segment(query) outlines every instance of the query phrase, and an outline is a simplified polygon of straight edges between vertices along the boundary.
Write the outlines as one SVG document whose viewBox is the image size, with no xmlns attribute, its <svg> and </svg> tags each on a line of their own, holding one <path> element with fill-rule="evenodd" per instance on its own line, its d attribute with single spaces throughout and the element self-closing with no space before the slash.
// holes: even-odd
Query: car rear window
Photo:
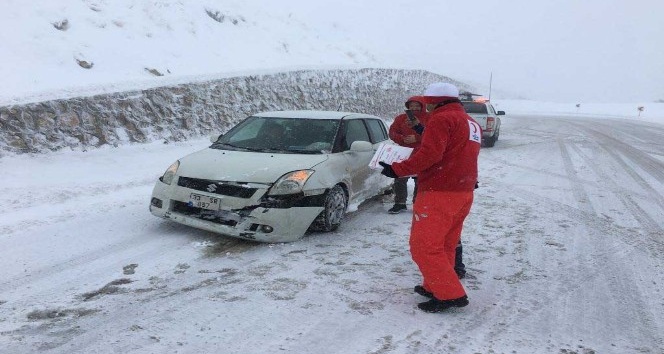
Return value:
<svg viewBox="0 0 664 354">
<path fill-rule="evenodd" d="M 462 102 L 463 105 L 466 112 L 467 113 L 481 113 L 485 114 L 488 113 L 486 105 L 484 103 L 470 102 Z"/>
</svg>

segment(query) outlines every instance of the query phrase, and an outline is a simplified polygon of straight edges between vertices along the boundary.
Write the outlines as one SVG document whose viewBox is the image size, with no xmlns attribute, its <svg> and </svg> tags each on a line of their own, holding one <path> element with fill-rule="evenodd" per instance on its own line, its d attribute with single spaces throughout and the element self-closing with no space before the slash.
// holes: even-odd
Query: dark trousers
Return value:
<svg viewBox="0 0 664 354">
<path fill-rule="evenodd" d="M 409 177 L 403 177 L 401 178 L 396 178 L 394 181 L 393 188 L 395 196 L 394 201 L 395 204 L 406 204 L 408 195 L 407 184 Z M 413 195 L 413 203 L 416 197 L 417 191 L 417 178 L 413 178 L 415 185 Z"/>
</svg>

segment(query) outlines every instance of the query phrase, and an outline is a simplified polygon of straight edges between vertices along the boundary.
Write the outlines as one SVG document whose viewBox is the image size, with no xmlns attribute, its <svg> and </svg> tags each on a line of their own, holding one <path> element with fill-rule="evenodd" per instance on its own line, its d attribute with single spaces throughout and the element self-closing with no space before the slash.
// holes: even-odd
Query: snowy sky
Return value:
<svg viewBox="0 0 664 354">
<path fill-rule="evenodd" d="M 335 21 L 352 31 L 357 39 L 373 52 L 381 52 L 397 65 L 429 68 L 437 72 L 486 85 L 493 71 L 493 87 L 536 99 L 564 101 L 588 100 L 595 101 L 619 101 L 664 99 L 664 22 L 660 17 L 664 10 L 664 2 L 657 0 L 577 0 L 543 1 L 515 0 L 504 1 L 478 0 L 471 3 L 447 0 L 395 1 L 347 1 L 347 6 L 338 6 L 339 1 L 325 1 L 312 2 L 309 15 L 323 21 Z"/>
<path fill-rule="evenodd" d="M 72 87 L 146 81 L 163 82 L 169 78 L 286 68 L 367 66 L 425 69 L 479 86 L 486 93 L 492 72 L 494 96 L 568 102 L 649 102 L 664 98 L 664 25 L 660 18 L 664 10 L 664 2 L 658 0 L 502 1 L 479 0 L 472 3 L 446 0 L 421 0 L 416 3 L 399 0 L 240 1 L 236 0 L 58 0 L 1 0 L 0 8 L 0 105 L 17 97 L 48 91 L 61 92 Z M 224 23 L 213 22 L 203 9 L 211 9 L 227 16 Z M 52 23 L 69 20 L 69 30 L 57 31 Z M 81 69 L 74 60 L 83 60 L 95 63 L 91 70 Z M 157 69 L 168 77 L 154 78 L 145 68 Z"/>
</svg>

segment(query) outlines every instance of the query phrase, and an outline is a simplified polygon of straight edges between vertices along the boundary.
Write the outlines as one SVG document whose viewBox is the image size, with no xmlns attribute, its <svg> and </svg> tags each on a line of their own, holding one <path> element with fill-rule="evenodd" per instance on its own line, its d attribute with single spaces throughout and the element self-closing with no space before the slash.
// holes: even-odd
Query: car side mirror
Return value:
<svg viewBox="0 0 664 354">
<path fill-rule="evenodd" d="M 500 115 L 505 115 L 505 111 L 497 111 L 497 113 L 495 114 Z"/>
<path fill-rule="evenodd" d="M 355 141 L 351 144 L 350 151 L 359 152 L 373 151 L 373 146 L 370 142 L 366 141 L 362 141 L 358 140 L 359 141 Z"/>
<path fill-rule="evenodd" d="M 209 137 L 211 143 L 215 143 L 223 134 L 214 134 Z"/>
</svg>

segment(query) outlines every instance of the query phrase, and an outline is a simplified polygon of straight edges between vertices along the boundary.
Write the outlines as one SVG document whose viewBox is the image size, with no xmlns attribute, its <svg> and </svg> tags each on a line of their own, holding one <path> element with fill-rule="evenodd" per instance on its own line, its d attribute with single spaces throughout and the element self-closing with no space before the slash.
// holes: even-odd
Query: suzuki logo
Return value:
<svg viewBox="0 0 664 354">
<path fill-rule="evenodd" d="M 217 185 L 213 183 L 214 184 L 209 184 L 206 189 L 208 192 L 212 192 L 211 193 L 216 191 L 217 187 Z"/>
</svg>

